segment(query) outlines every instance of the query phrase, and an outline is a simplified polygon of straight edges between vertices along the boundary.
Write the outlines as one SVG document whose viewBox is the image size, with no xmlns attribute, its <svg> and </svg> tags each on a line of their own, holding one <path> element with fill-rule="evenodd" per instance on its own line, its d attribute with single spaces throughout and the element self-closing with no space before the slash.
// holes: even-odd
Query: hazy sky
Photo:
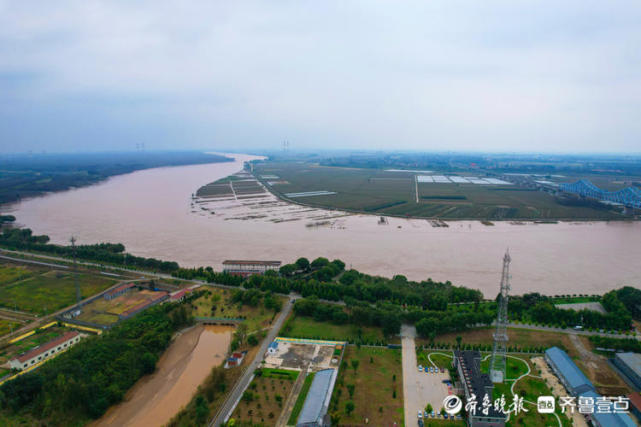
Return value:
<svg viewBox="0 0 641 427">
<path fill-rule="evenodd" d="M 137 142 L 149 149 L 188 148 L 278 148 L 285 138 L 296 148 L 414 149 L 419 150 L 608 151 L 641 152 L 641 1 L 511 1 L 344 1 L 102 1 L 0 0 L 0 152 L 134 149 Z"/>
</svg>

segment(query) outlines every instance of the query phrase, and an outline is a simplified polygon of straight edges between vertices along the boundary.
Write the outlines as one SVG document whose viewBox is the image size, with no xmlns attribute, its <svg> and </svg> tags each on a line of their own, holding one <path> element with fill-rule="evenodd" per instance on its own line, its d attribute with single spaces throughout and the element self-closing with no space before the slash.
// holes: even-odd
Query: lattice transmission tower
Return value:
<svg viewBox="0 0 641 427">
<path fill-rule="evenodd" d="M 78 280 L 77 263 L 76 244 L 75 246 L 76 240 L 74 236 L 72 236 L 70 240 L 72 246 L 73 260 L 74 280 L 76 292 L 76 301 L 78 305 L 80 304 L 81 300 L 81 294 Z"/>
<path fill-rule="evenodd" d="M 507 312 L 508 306 L 508 296 L 510 288 L 510 278 L 509 267 L 511 258 L 507 250 L 503 259 L 503 265 L 498 303 L 496 330 L 493 336 L 494 340 L 493 346 L 493 350 L 490 367 L 490 379 L 495 383 L 502 383 L 505 377 L 506 371 L 506 354 L 508 338 L 507 331 L 508 316 Z"/>
</svg>

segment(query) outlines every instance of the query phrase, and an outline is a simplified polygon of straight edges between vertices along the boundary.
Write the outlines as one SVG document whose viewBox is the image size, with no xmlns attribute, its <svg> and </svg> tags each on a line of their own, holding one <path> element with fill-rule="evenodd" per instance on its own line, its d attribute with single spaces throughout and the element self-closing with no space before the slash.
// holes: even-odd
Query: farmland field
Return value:
<svg viewBox="0 0 641 427">
<path fill-rule="evenodd" d="M 233 418 L 242 425 L 246 422 L 250 425 L 257 425 L 274 426 L 283 408 L 283 405 L 291 391 L 295 377 L 285 377 L 279 378 L 260 376 L 256 376 L 248 388 L 243 394 L 243 398 L 239 402 L 232 415 Z"/>
<path fill-rule="evenodd" d="M 2 319 L 0 319 L 0 336 L 3 336 L 11 332 L 12 328 L 14 330 L 19 327 L 24 325 L 23 324 L 16 322 L 8 320 Z"/>
<path fill-rule="evenodd" d="M 74 276 L 71 271 L 54 270 L 48 269 L 5 266 L 0 266 L 0 276 L 2 280 L 0 284 L 0 306 L 41 315 L 51 313 L 73 304 L 76 300 L 76 294 Z M 78 272 L 78 281 L 82 297 L 85 298 L 95 294 L 113 285 L 116 280 L 84 272 Z"/>
<path fill-rule="evenodd" d="M 364 425 L 367 418 L 370 424 L 380 426 L 387 425 L 403 425 L 403 382 L 401 358 L 401 351 L 382 348 L 376 348 L 349 346 L 345 349 L 344 363 L 340 370 L 330 405 L 330 412 L 340 417 L 340 425 Z M 346 411 L 346 404 L 350 400 L 354 405 L 354 410 L 349 415 Z M 353 361 L 358 361 L 358 365 L 355 370 L 352 365 Z"/>
<path fill-rule="evenodd" d="M 621 218 L 620 214 L 610 210 L 587 206 L 560 204 L 553 195 L 530 188 L 523 188 L 516 185 L 480 185 L 469 183 L 416 183 L 415 176 L 421 174 L 412 172 L 392 172 L 379 169 L 368 169 L 321 166 L 312 163 L 284 162 L 269 162 L 256 165 L 254 169 L 257 176 L 276 176 L 281 180 L 268 187 L 278 195 L 316 191 L 328 191 L 336 194 L 290 199 L 296 201 L 315 206 L 386 215 L 449 219 L 504 219 L 508 220 L 525 219 L 535 220 L 556 219 L 604 219 Z M 478 173 L 458 173 L 459 176 L 484 176 Z M 573 181 L 574 177 L 567 179 Z"/>
<path fill-rule="evenodd" d="M 156 292 L 149 290 L 132 290 L 111 300 L 99 298 L 84 306 L 82 314 L 77 317 L 78 320 L 105 325 L 110 325 L 116 323 L 119 319 L 119 315 L 124 312 L 147 300 L 151 299 L 155 296 Z"/>
</svg>

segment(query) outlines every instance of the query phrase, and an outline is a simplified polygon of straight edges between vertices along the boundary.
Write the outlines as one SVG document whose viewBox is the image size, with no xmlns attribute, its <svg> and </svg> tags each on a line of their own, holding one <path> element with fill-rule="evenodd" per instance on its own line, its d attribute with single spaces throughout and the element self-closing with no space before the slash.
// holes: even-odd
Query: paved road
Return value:
<svg viewBox="0 0 641 427">
<path fill-rule="evenodd" d="M 443 399 L 450 393 L 446 384 L 443 383 L 444 380 L 451 380 L 448 372 L 431 373 L 418 371 L 418 367 L 415 346 L 415 339 L 416 332 L 414 326 L 403 325 L 401 329 L 402 347 L 403 386 L 404 396 L 405 426 L 411 426 L 418 425 L 418 410 L 424 411 L 428 403 L 432 405 L 433 411 L 438 414 L 443 405 Z"/>
<path fill-rule="evenodd" d="M 259 367 L 264 355 L 267 351 L 267 347 L 275 338 L 282 327 L 285 320 L 289 315 L 293 306 L 289 298 L 267 336 L 263 341 L 254 359 L 246 369 L 216 416 L 209 424 L 209 426 L 220 426 L 231 413 L 253 377 L 254 370 Z"/>
<path fill-rule="evenodd" d="M 19 258 L 15 258 L 2 255 L 0 255 L 0 259 L 4 259 L 13 261 L 17 261 L 25 263 L 33 264 L 51 267 L 57 268 L 68 269 L 69 267 L 64 265 L 47 263 L 31 260 Z M 1 248 L 0 251 L 2 251 Z"/>
</svg>

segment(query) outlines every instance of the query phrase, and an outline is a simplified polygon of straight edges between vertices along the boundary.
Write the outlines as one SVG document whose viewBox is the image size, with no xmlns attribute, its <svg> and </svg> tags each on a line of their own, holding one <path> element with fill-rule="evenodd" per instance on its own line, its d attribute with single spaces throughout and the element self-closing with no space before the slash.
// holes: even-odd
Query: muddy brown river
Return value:
<svg viewBox="0 0 641 427">
<path fill-rule="evenodd" d="M 547 294 L 602 293 L 623 285 L 641 286 L 641 222 L 605 222 L 513 225 L 507 222 L 497 222 L 495 226 L 486 226 L 474 221 L 449 222 L 449 228 L 433 228 L 428 221 L 390 218 L 388 225 L 378 225 L 378 216 L 360 215 L 343 216 L 339 213 L 305 208 L 279 202 L 259 204 L 256 200 L 225 202 L 206 209 L 190 199 L 200 186 L 241 170 L 244 161 L 257 157 L 231 153 L 236 162 L 151 169 L 114 177 L 97 185 L 44 196 L 21 202 L 9 208 L 20 223 L 33 229 L 35 233 L 48 234 L 55 243 L 64 243 L 74 234 L 80 243 L 121 242 L 135 255 L 178 261 L 183 266 L 211 265 L 219 270 L 224 259 L 273 259 L 290 262 L 301 256 L 312 258 L 322 256 L 342 259 L 347 265 L 367 273 L 388 276 L 403 274 L 418 281 L 428 277 L 480 289 L 490 298 L 498 292 L 502 256 L 508 246 L 512 257 L 512 286 L 514 294 L 535 291 Z M 321 226 L 309 225 L 328 217 L 328 224 Z"/>
<path fill-rule="evenodd" d="M 224 326 L 200 325 L 189 330 L 177 337 L 160 359 L 155 373 L 138 381 L 127 394 L 123 403 L 110 408 L 102 418 L 91 425 L 95 427 L 119 426 L 136 427 L 162 426 L 169 422 L 191 399 L 197 389 L 214 367 L 222 363 L 230 345 L 233 328 Z"/>
</svg>

